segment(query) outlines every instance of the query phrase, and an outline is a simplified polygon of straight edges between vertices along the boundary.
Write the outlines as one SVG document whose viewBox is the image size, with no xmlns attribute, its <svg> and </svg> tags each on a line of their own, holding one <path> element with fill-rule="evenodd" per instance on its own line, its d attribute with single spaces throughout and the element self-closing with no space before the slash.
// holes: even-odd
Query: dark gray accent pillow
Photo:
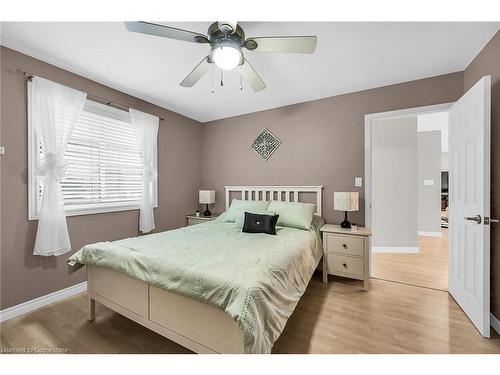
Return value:
<svg viewBox="0 0 500 375">
<path fill-rule="evenodd" d="M 276 235 L 276 224 L 278 220 L 279 215 L 273 215 L 257 214 L 245 212 L 245 218 L 243 227 L 242 231 L 246 233 L 263 233 L 272 235 Z"/>
</svg>

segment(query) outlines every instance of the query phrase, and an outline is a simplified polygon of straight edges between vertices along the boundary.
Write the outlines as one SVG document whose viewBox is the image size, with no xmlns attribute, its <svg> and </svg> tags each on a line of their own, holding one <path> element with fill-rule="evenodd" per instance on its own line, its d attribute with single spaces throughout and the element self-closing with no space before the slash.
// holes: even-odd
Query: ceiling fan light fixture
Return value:
<svg viewBox="0 0 500 375">
<path fill-rule="evenodd" d="M 231 70 L 235 68 L 241 64 L 242 58 L 242 51 L 236 47 L 225 45 L 221 45 L 213 48 L 211 56 L 214 63 L 220 68 L 224 70 Z"/>
</svg>

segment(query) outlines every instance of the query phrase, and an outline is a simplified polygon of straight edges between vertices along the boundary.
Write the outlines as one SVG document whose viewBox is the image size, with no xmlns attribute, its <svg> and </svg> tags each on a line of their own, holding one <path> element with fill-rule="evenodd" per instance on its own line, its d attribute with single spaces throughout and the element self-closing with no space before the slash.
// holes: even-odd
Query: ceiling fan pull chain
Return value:
<svg viewBox="0 0 500 375">
<path fill-rule="evenodd" d="M 221 69 L 221 87 L 224 86 L 223 81 L 223 69 Z"/>
<path fill-rule="evenodd" d="M 241 92 L 243 88 L 242 83 L 242 67 L 240 64 L 240 90 Z"/>
<path fill-rule="evenodd" d="M 211 68 L 211 91 L 213 95 L 214 92 L 214 67 L 212 63 Z"/>
</svg>

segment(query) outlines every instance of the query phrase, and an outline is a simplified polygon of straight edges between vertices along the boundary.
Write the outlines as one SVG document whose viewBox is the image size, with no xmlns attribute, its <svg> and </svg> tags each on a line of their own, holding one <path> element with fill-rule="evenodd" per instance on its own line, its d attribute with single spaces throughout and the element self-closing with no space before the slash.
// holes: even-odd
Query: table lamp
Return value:
<svg viewBox="0 0 500 375">
<path fill-rule="evenodd" d="M 343 211 L 345 212 L 345 218 L 343 222 L 341 222 L 340 226 L 345 229 L 350 229 L 352 224 L 348 221 L 347 212 L 350 211 L 359 211 L 359 192 L 334 192 L 334 210 Z"/>
<path fill-rule="evenodd" d="M 199 190 L 199 203 L 202 204 L 206 204 L 206 209 L 203 214 L 203 215 L 207 217 L 211 216 L 211 212 L 209 210 L 209 204 L 214 204 L 215 202 L 215 190 Z"/>
</svg>

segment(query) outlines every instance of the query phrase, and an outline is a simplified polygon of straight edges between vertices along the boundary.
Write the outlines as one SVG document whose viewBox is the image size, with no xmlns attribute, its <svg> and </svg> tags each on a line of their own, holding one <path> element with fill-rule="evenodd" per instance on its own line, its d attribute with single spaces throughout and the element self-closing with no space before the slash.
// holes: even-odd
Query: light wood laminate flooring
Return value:
<svg viewBox="0 0 500 375">
<path fill-rule="evenodd" d="M 431 288 L 448 291 L 448 229 L 442 228 L 443 237 L 431 237 L 419 236 L 418 241 L 419 249 L 419 253 L 411 254 L 385 253 L 374 253 L 372 259 L 372 277 L 379 279 L 392 281 Z"/>
<path fill-rule="evenodd" d="M 288 322 L 283 333 L 274 346 L 273 353 L 500 353 L 500 338 L 494 331 L 492 339 L 483 339 L 447 292 L 372 279 L 370 292 L 363 292 L 359 281 L 331 277 L 329 283 L 323 285 L 319 272 L 313 277 L 305 293 Z M 86 299 L 83 293 L 4 322 L 0 326 L 2 352 L 39 348 L 43 351 L 58 351 L 72 353 L 190 353 L 186 349 L 97 303 L 95 322 L 86 321 Z"/>
</svg>

